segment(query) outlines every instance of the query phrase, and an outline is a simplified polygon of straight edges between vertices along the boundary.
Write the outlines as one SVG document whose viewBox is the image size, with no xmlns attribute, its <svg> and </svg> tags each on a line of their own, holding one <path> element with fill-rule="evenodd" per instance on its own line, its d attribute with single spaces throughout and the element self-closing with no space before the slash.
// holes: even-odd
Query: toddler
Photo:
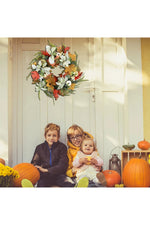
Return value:
<svg viewBox="0 0 150 225">
<path fill-rule="evenodd" d="M 102 165 L 103 165 L 103 161 L 99 156 L 93 140 L 92 138 L 85 137 L 82 142 L 81 145 L 80 151 L 78 151 L 76 156 L 73 162 L 73 172 L 76 172 L 76 178 L 77 184 L 82 177 L 88 177 L 89 181 L 93 182 L 95 185 L 96 186 L 106 186 L 106 181 L 104 176 L 103 173 L 99 172 Z"/>
</svg>

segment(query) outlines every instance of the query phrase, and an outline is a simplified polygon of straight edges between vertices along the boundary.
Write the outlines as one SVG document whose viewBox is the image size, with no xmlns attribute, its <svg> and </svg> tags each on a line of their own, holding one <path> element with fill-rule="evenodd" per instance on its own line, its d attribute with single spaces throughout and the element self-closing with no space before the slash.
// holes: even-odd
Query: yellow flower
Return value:
<svg viewBox="0 0 150 225">
<path fill-rule="evenodd" d="M 54 77 L 50 74 L 51 75 L 49 75 L 45 78 L 46 82 L 46 86 L 47 86 L 49 91 L 53 91 L 54 89 L 55 84 L 56 86 L 56 78 Z"/>
<path fill-rule="evenodd" d="M 70 87 L 69 88 L 69 89 L 74 90 L 75 86 L 75 84 L 73 82 Z"/>
<path fill-rule="evenodd" d="M 69 66 L 65 68 L 65 73 L 67 73 L 71 74 L 71 72 L 76 72 L 77 71 L 77 67 L 73 64 L 69 65 Z"/>
<path fill-rule="evenodd" d="M 4 168 L 4 166 L 1 162 L 0 164 L 0 169 L 3 168 Z"/>
<path fill-rule="evenodd" d="M 3 176 L 7 176 L 7 172 L 5 171 L 3 171 Z"/>
<path fill-rule="evenodd" d="M 13 175 L 15 179 L 16 178 L 19 178 L 20 176 L 18 172 L 19 171 L 14 171 Z"/>
<path fill-rule="evenodd" d="M 76 55 L 74 54 L 69 53 L 69 57 L 70 57 L 72 61 L 76 61 Z"/>
</svg>

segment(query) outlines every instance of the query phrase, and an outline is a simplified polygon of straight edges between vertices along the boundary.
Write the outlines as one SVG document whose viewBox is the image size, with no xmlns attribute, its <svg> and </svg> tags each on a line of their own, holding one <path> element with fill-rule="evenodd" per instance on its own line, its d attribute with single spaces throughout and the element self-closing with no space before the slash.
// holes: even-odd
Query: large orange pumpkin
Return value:
<svg viewBox="0 0 150 225">
<path fill-rule="evenodd" d="M 40 174 L 37 168 L 33 165 L 29 163 L 21 163 L 19 164 L 14 166 L 13 169 L 17 171 L 18 171 L 18 172 L 20 176 L 19 178 L 14 179 L 14 181 L 13 182 L 15 187 L 21 187 L 21 183 L 22 179 L 27 179 L 31 181 L 34 186 L 39 179 L 40 178 Z"/>
<path fill-rule="evenodd" d="M 4 166 L 5 164 L 5 160 L 1 158 L 0 159 L 0 164 L 1 162 Z"/>
<path fill-rule="evenodd" d="M 103 173 L 105 177 L 107 183 L 107 187 L 114 187 L 116 183 L 117 184 L 120 184 L 121 180 L 121 177 L 119 173 L 113 170 L 107 170 L 103 171 Z"/>
<path fill-rule="evenodd" d="M 150 147 L 150 143 L 144 139 L 143 141 L 138 142 L 138 147 L 143 150 L 148 150 Z"/>
<path fill-rule="evenodd" d="M 125 166 L 123 170 L 123 174 L 122 176 L 124 185 L 127 187 L 149 187 L 150 185 L 150 170 L 148 162 L 146 160 L 137 158 L 133 158 L 128 161 L 128 162 Z"/>
</svg>

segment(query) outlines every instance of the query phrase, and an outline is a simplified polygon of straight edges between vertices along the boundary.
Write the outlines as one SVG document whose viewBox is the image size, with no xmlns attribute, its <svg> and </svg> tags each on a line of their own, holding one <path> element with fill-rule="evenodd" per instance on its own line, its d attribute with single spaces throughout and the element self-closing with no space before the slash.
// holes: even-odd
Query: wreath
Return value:
<svg viewBox="0 0 150 225">
<path fill-rule="evenodd" d="M 38 97 L 40 100 L 40 91 L 43 91 L 46 95 L 54 100 L 57 100 L 59 96 L 68 96 L 71 94 L 75 93 L 75 88 L 78 87 L 80 82 L 85 81 L 83 74 L 80 70 L 77 59 L 78 59 L 78 57 L 77 53 L 71 54 L 69 50 L 71 48 L 64 45 L 57 47 L 56 45 L 48 43 L 45 48 L 45 51 L 40 51 L 35 54 L 35 58 L 29 63 L 31 71 L 27 77 L 31 77 L 32 79 L 32 84 L 35 85 L 35 91 L 38 92 Z"/>
</svg>

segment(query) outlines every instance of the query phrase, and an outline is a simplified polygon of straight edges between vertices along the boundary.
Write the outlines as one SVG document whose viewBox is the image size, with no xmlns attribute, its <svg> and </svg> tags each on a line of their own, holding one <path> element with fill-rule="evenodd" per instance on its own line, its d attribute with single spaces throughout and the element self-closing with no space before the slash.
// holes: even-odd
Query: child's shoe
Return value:
<svg viewBox="0 0 150 225">
<path fill-rule="evenodd" d="M 96 176 L 101 184 L 101 185 L 105 187 L 107 184 L 104 174 L 101 172 L 100 172 L 96 174 Z"/>
</svg>

